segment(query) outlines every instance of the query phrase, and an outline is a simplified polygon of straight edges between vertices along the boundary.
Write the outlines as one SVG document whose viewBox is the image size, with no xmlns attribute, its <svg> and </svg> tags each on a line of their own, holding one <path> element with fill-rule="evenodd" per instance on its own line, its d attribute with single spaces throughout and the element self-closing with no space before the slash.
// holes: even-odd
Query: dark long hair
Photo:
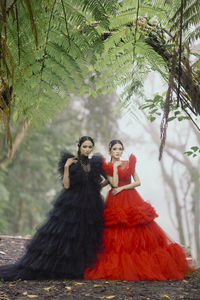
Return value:
<svg viewBox="0 0 200 300">
<path fill-rule="evenodd" d="M 115 144 L 120 144 L 122 146 L 122 150 L 124 150 L 124 148 L 123 144 L 120 140 L 114 139 L 116 140 L 111 140 L 109 144 L 109 152 Z"/>
<path fill-rule="evenodd" d="M 80 152 L 80 148 L 82 144 L 86 141 L 90 141 L 93 145 L 94 147 L 95 144 L 94 139 L 89 136 L 82 136 L 79 140 L 77 145 L 78 147 L 78 157 L 79 157 L 81 153 Z"/>
</svg>

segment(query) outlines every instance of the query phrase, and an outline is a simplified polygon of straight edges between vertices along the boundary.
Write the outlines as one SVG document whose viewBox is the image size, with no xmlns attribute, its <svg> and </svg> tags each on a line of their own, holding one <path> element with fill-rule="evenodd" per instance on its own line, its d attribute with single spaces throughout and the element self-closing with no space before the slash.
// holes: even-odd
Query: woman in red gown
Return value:
<svg viewBox="0 0 200 300">
<path fill-rule="evenodd" d="M 104 160 L 103 168 L 112 187 L 107 196 L 104 214 L 105 224 L 105 228 L 103 236 L 104 246 L 104 251 L 98 254 L 98 261 L 93 268 L 87 268 L 84 277 L 86 279 L 96 279 L 100 278 L 116 280 L 178 280 L 182 279 L 191 272 L 195 270 L 189 265 L 185 251 L 181 246 L 170 239 L 154 220 L 158 216 L 154 208 L 148 203 L 144 201 L 138 193 L 135 188 L 140 185 L 140 180 L 135 170 L 136 159 L 134 155 L 130 155 L 129 161 L 121 161 L 120 158 L 124 149 L 122 142 L 118 140 L 112 140 L 109 145 L 109 149 L 111 157 L 111 161 L 107 164 Z M 130 181 L 133 176 L 134 182 Z"/>
</svg>

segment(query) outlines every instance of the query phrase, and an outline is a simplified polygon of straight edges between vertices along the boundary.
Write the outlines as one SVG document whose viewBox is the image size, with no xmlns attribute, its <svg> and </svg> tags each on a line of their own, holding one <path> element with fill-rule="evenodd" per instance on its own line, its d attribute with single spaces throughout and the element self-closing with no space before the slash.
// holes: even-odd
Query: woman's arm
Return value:
<svg viewBox="0 0 200 300">
<path fill-rule="evenodd" d="M 109 180 L 108 179 L 104 179 L 102 183 L 101 184 L 101 188 L 103 188 L 109 184 Z"/>
<path fill-rule="evenodd" d="M 132 175 L 134 180 L 134 182 L 123 186 L 117 187 L 112 190 L 112 194 L 115 195 L 124 190 L 126 190 L 134 188 L 141 185 L 141 183 L 138 175 L 135 171 Z"/>
<path fill-rule="evenodd" d="M 73 163 L 77 163 L 77 159 L 73 157 L 68 159 L 67 160 L 64 167 L 64 172 L 63 181 L 64 187 L 65 189 L 69 189 L 70 187 L 69 169 L 69 168 Z"/>
<path fill-rule="evenodd" d="M 117 188 L 118 186 L 119 179 L 118 176 L 118 166 L 121 166 L 122 162 L 121 161 L 117 161 L 113 163 L 113 176 L 111 176 L 107 175 L 107 177 L 110 183 L 113 188 Z"/>
</svg>

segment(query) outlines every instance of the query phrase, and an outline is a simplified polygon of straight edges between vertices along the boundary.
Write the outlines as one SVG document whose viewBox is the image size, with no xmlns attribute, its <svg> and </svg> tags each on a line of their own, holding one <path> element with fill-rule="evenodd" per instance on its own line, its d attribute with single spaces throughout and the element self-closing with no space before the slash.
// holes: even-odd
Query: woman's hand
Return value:
<svg viewBox="0 0 200 300">
<path fill-rule="evenodd" d="M 112 195 L 115 195 L 119 193 L 123 190 L 123 186 L 121 187 L 113 188 L 112 191 Z"/>
<path fill-rule="evenodd" d="M 117 167 L 122 165 L 122 163 L 119 159 L 117 162 L 116 160 L 113 164 L 113 176 L 107 176 L 109 180 L 111 185 L 113 188 L 117 188 L 118 186 L 119 179 L 118 176 L 118 171 Z"/>
<path fill-rule="evenodd" d="M 64 167 L 68 168 L 70 166 L 74 163 L 77 163 L 77 158 L 75 157 L 71 157 L 73 158 L 68 158 L 66 162 Z"/>
<path fill-rule="evenodd" d="M 109 183 L 108 179 L 105 179 L 101 184 L 101 189 L 108 185 Z"/>
</svg>

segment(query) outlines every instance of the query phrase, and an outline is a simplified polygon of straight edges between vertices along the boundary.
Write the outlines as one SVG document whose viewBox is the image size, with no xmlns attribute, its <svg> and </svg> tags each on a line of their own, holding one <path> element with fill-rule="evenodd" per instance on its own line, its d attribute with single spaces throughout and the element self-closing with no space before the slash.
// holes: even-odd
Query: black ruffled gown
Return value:
<svg viewBox="0 0 200 300">
<path fill-rule="evenodd" d="M 102 242 L 103 220 L 103 213 L 104 203 L 100 193 L 100 188 L 102 168 L 102 158 L 99 156 L 94 156 L 89 160 L 90 166 L 90 171 L 86 173 L 80 160 L 75 164 L 72 164 L 69 169 L 70 177 L 70 189 L 63 189 L 55 200 L 53 208 L 50 212 L 47 220 L 37 231 L 28 244 L 24 256 L 14 264 L 1 266 L 0 269 L 0 278 L 9 281 L 20 279 L 54 279 L 64 278 L 69 279 L 78 278 L 82 278 L 85 270 L 89 266 L 91 267 L 95 262 L 97 258 L 97 252 L 100 250 Z M 64 169 L 64 165 L 67 159 L 75 155 L 66 152 L 62 154 L 59 164 L 59 171 L 63 178 Z"/>
</svg>

